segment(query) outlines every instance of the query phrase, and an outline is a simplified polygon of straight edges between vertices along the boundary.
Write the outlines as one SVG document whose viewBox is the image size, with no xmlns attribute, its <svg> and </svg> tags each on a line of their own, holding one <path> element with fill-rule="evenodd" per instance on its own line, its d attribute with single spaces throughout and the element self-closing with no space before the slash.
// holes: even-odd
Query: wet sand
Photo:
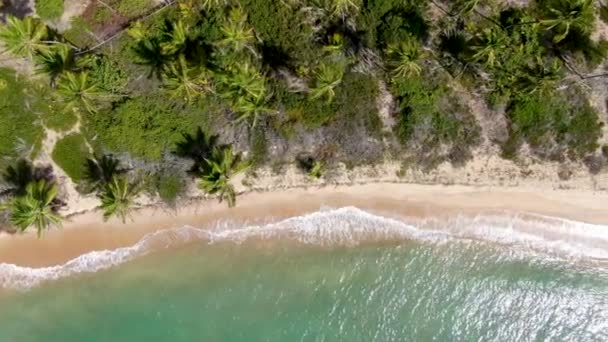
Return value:
<svg viewBox="0 0 608 342">
<path fill-rule="evenodd" d="M 202 228 L 222 220 L 251 223 L 272 221 L 316 211 L 324 207 L 337 208 L 347 206 L 353 206 L 387 216 L 412 217 L 439 217 L 501 213 L 532 213 L 598 224 L 608 224 L 608 193 L 568 190 L 543 190 L 515 188 L 489 188 L 461 186 L 419 185 L 384 183 L 304 189 L 277 190 L 272 192 L 249 193 L 238 196 L 236 208 L 228 209 L 225 203 L 218 203 L 214 200 L 196 201 L 182 205 L 178 211 L 156 207 L 143 208 L 134 212 L 131 220 L 124 224 L 118 221 L 103 222 L 99 212 L 89 212 L 71 217 L 61 230 L 54 229 L 46 233 L 42 239 L 37 239 L 35 234 L 11 235 L 5 234 L 0 237 L 0 262 L 32 267 L 41 267 L 61 264 L 87 252 L 99 250 L 109 250 L 133 245 L 145 235 L 155 231 L 187 225 Z"/>
</svg>

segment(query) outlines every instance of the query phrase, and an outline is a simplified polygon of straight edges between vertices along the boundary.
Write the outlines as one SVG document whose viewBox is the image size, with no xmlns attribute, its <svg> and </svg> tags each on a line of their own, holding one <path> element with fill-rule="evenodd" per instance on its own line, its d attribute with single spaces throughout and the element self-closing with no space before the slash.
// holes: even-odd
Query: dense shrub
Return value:
<svg viewBox="0 0 608 342">
<path fill-rule="evenodd" d="M 115 152 L 129 153 L 133 157 L 148 160 L 160 160 L 163 154 L 173 148 L 177 142 L 181 140 L 184 133 L 193 133 L 199 125 L 206 127 L 206 114 L 195 107 L 186 109 L 166 98 L 156 95 L 151 97 L 144 96 L 127 100 L 118 104 L 112 109 L 87 118 L 87 128 L 94 144 L 100 149 Z"/>
<path fill-rule="evenodd" d="M 0 68 L 0 168 L 4 168 L 18 157 L 29 157 L 39 144 L 43 136 L 43 133 L 38 121 L 39 115 L 46 113 L 48 109 L 44 102 L 43 98 L 38 97 L 39 93 L 34 85 L 27 82 L 24 78 L 20 77 L 12 70 Z"/>
<path fill-rule="evenodd" d="M 166 203 L 172 205 L 176 202 L 180 195 L 182 195 L 185 190 L 185 183 L 183 177 L 183 175 L 178 172 L 172 171 L 165 171 L 160 173 L 157 177 L 156 182 L 156 189 L 159 197 Z"/>
<path fill-rule="evenodd" d="M 67 136 L 57 142 L 52 153 L 53 160 L 58 164 L 75 183 L 79 183 L 83 179 L 85 171 L 85 164 L 90 155 L 84 136 L 80 134 L 75 133 Z"/>
<path fill-rule="evenodd" d="M 424 81 L 422 77 L 416 78 L 403 79 L 393 84 L 393 90 L 399 102 L 399 111 L 397 124 L 394 129 L 395 133 L 406 149 L 413 153 L 415 159 L 425 166 L 432 166 L 446 159 L 458 164 L 464 163 L 470 156 L 470 149 L 480 141 L 480 128 L 468 107 L 461 103 L 455 94 L 451 93 L 450 89 L 441 83 L 440 75 L 427 76 Z"/>
<path fill-rule="evenodd" d="M 597 149 L 597 141 L 601 134 L 601 130 L 597 114 L 582 95 L 577 93 L 549 97 L 536 95 L 520 99 L 512 103 L 508 111 L 508 115 L 511 123 L 510 130 L 511 134 L 510 139 L 505 147 L 507 155 L 513 155 L 521 142 L 527 142 L 535 153 L 544 158 L 561 159 L 565 157 L 580 158 Z"/>
<path fill-rule="evenodd" d="M 36 8 L 36 13 L 42 18 L 48 20 L 54 20 L 60 18 L 64 11 L 64 0 L 35 0 Z"/>
</svg>

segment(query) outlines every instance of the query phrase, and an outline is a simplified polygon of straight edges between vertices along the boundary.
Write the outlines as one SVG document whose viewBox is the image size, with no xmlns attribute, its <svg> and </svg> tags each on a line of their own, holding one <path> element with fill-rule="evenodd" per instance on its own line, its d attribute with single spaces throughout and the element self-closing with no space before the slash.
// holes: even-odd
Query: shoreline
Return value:
<svg viewBox="0 0 608 342">
<path fill-rule="evenodd" d="M 335 208 L 352 206 L 386 217 L 423 218 L 447 218 L 457 216 L 468 216 L 500 214 L 544 215 L 593 224 L 608 225 L 608 193 L 583 190 L 554 190 L 520 187 L 474 186 L 452 185 L 426 185 L 402 183 L 380 182 L 363 184 L 303 187 L 265 191 L 253 190 L 240 195 L 237 201 L 237 207 L 232 209 L 212 198 L 208 199 L 190 200 L 176 211 L 156 205 L 149 205 L 133 212 L 132 219 L 125 224 L 116 220 L 103 222 L 99 211 L 89 211 L 72 215 L 61 230 L 53 229 L 47 232 L 43 239 L 37 239 L 35 234 L 0 235 L 0 263 L 12 264 L 29 267 L 44 267 L 62 264 L 86 253 L 102 250 L 110 250 L 133 245 L 146 235 L 157 231 L 185 226 L 200 228 L 208 227 L 219 221 L 229 221 L 238 224 L 266 223 L 314 212 L 326 207 Z"/>
</svg>

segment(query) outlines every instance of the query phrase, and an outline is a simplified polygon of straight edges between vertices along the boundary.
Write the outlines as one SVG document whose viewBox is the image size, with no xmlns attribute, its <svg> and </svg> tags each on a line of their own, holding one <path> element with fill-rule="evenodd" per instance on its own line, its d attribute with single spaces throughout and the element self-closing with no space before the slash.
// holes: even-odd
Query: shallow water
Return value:
<svg viewBox="0 0 608 342">
<path fill-rule="evenodd" d="M 175 230 L 144 239 L 137 248 L 94 254 L 59 267 L 43 270 L 0 265 L 1 284 L 8 288 L 17 284 L 31 284 L 33 288 L 26 291 L 5 290 L 0 297 L 0 341 L 405 341 L 539 341 L 608 341 L 608 265 L 595 259 L 604 252 L 601 246 L 584 244 L 603 239 L 600 228 L 567 221 L 523 221 L 515 217 L 463 219 L 418 222 L 384 219 L 352 208 L 318 213 L 270 225 L 255 227 L 234 227 L 212 232 L 190 228 Z M 571 233 L 583 227 L 582 238 L 547 235 L 530 236 L 526 224 Z M 99 265 L 123 264 L 93 273 L 85 271 L 104 269 Z M 165 250 L 161 247 L 185 244 L 181 248 Z M 59 280 L 39 282 L 45 277 Z"/>
</svg>

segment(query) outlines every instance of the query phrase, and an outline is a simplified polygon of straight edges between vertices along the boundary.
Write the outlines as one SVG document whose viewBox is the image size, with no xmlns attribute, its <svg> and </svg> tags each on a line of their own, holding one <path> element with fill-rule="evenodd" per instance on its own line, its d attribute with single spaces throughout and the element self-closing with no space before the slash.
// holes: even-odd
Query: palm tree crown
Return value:
<svg viewBox="0 0 608 342">
<path fill-rule="evenodd" d="M 37 53 L 47 51 L 49 46 L 45 41 L 48 36 L 48 32 L 47 28 L 41 21 L 28 16 L 21 20 L 15 17 L 11 16 L 7 18 L 7 25 L 0 29 L 0 39 L 5 45 L 6 51 L 16 55 L 23 56 L 32 59 Z"/>
<path fill-rule="evenodd" d="M 33 226 L 37 229 L 38 236 L 40 237 L 44 231 L 53 225 L 57 226 L 61 226 L 62 217 L 56 213 L 52 203 L 56 200 L 58 190 L 56 184 L 47 182 L 46 180 L 32 181 L 27 185 L 26 190 L 24 195 L 13 198 L 5 207 L 10 211 L 10 223 L 16 227 L 21 231 L 25 231 L 28 227 Z"/>
<path fill-rule="evenodd" d="M 102 98 L 102 92 L 95 83 L 93 83 L 89 77 L 87 72 L 74 73 L 72 72 L 66 72 L 59 80 L 57 86 L 57 90 L 69 108 L 79 107 L 84 107 L 88 112 L 92 113 L 96 112 L 97 103 Z"/>
<path fill-rule="evenodd" d="M 229 207 L 234 207 L 236 200 L 236 193 L 234 187 L 230 182 L 231 177 L 245 170 L 249 166 L 242 162 L 240 154 L 234 154 L 232 147 L 214 149 L 211 158 L 207 159 L 201 165 L 202 174 L 202 179 L 200 180 L 199 187 L 206 192 L 210 194 L 218 194 L 220 202 L 224 200 L 228 202 Z"/>
<path fill-rule="evenodd" d="M 123 223 L 126 222 L 126 219 L 136 203 L 135 200 L 139 192 L 139 190 L 137 186 L 129 182 L 125 176 L 114 176 L 110 182 L 106 184 L 103 191 L 98 196 L 101 201 L 101 208 L 103 212 L 104 221 L 114 216 L 115 216 L 121 219 Z"/>
</svg>

